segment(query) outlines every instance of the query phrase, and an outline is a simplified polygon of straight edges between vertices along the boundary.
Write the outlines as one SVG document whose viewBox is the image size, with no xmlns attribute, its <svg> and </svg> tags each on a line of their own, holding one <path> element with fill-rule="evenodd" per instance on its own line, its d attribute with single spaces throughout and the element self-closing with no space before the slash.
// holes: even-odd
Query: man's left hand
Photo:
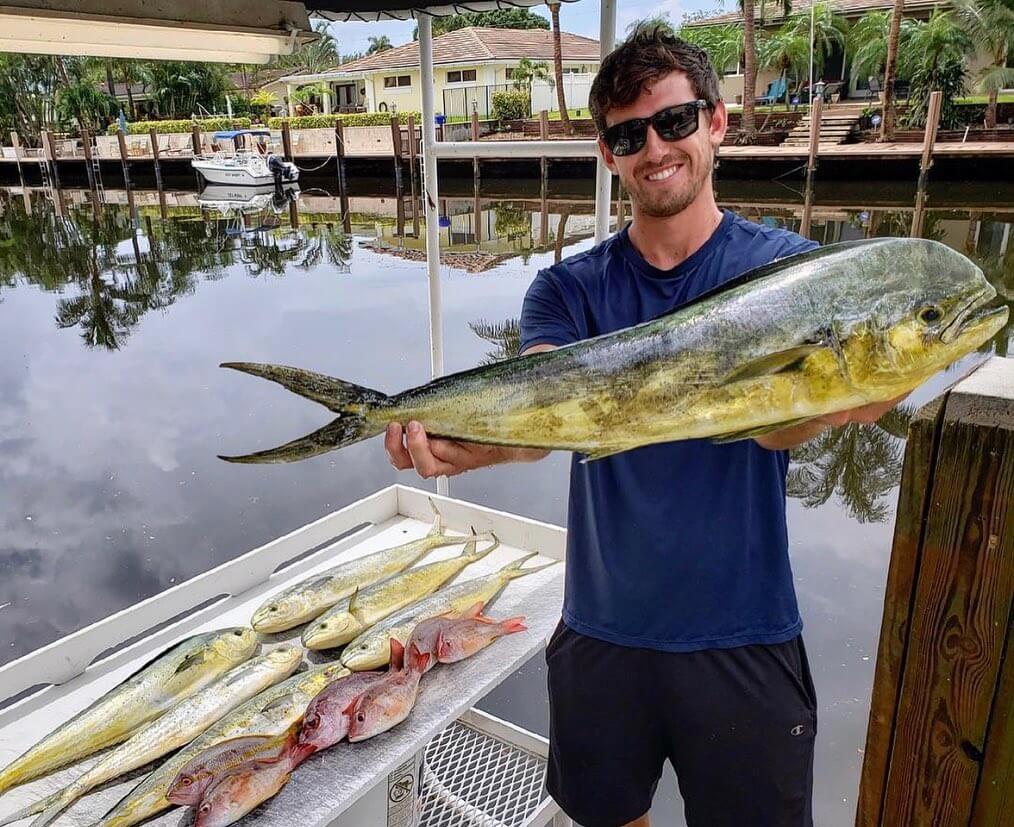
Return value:
<svg viewBox="0 0 1014 827">
<path fill-rule="evenodd" d="M 756 438 L 756 443 L 769 450 L 790 450 L 817 436 L 829 427 L 840 427 L 850 423 L 873 424 L 882 416 L 895 407 L 910 394 L 906 393 L 894 399 L 884 402 L 880 402 L 821 416 L 800 424 L 775 431 Z"/>
</svg>

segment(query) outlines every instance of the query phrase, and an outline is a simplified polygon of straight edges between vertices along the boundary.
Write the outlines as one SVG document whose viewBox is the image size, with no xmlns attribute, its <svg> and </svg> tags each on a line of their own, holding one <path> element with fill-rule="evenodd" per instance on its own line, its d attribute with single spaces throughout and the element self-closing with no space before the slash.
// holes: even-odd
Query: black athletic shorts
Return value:
<svg viewBox="0 0 1014 827">
<path fill-rule="evenodd" d="M 666 760 L 670 760 L 676 773 L 689 827 L 811 827 L 813 754 L 816 725 L 816 699 L 801 637 L 786 643 L 680 653 L 671 653 L 615 645 L 574 632 L 561 621 L 546 648 L 550 707 L 550 756 L 547 778 L 548 791 L 568 816 L 584 827 L 619 827 L 647 813 Z"/>
</svg>

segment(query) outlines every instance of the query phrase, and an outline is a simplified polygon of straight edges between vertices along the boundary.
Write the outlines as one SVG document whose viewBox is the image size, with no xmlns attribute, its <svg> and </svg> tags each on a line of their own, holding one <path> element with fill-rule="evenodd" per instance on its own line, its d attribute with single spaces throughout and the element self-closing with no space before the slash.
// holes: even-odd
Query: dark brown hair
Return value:
<svg viewBox="0 0 1014 827">
<path fill-rule="evenodd" d="M 652 23 L 637 27 L 633 33 L 604 59 L 591 87 L 589 98 L 589 106 L 598 131 L 606 130 L 606 115 L 613 107 L 632 104 L 643 90 L 674 71 L 685 73 L 698 98 L 706 101 L 712 111 L 721 99 L 717 75 L 706 52 L 699 47 L 674 36 L 664 24 Z"/>
</svg>

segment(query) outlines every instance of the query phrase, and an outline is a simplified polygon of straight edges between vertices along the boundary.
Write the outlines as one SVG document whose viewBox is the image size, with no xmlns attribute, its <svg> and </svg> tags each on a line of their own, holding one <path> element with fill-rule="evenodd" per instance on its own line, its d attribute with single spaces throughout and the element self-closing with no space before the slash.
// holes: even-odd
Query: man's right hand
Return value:
<svg viewBox="0 0 1014 827">
<path fill-rule="evenodd" d="M 423 478 L 427 479 L 439 476 L 454 476 L 470 470 L 508 462 L 527 462 L 539 460 L 550 452 L 544 450 L 487 445 L 440 438 L 429 438 L 420 422 L 408 422 L 407 430 L 398 423 L 390 423 L 386 431 L 385 446 L 391 463 L 396 469 L 405 470 L 414 469 Z"/>
</svg>

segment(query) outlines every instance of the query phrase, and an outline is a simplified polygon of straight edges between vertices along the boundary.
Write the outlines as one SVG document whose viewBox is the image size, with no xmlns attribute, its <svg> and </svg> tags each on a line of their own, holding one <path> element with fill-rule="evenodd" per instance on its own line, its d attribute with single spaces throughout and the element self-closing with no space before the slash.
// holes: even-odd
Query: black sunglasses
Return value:
<svg viewBox="0 0 1014 827">
<path fill-rule="evenodd" d="M 699 124 L 698 111 L 710 107 L 707 102 L 701 99 L 664 108 L 650 117 L 627 120 L 609 127 L 600 134 L 614 156 L 627 156 L 639 152 L 644 146 L 647 140 L 647 129 L 650 124 L 662 140 L 672 142 L 688 137 L 697 131 Z"/>
</svg>

